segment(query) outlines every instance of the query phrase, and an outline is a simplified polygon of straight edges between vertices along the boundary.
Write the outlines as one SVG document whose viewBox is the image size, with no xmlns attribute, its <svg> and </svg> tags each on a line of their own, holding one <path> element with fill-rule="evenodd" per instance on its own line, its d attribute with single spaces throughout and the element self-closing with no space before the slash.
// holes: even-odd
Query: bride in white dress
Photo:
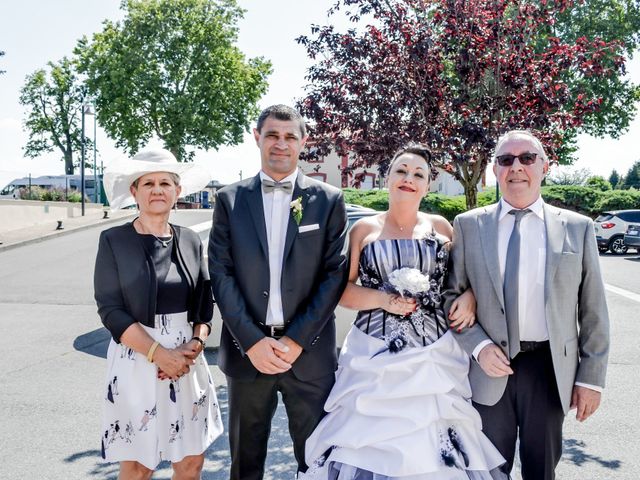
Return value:
<svg viewBox="0 0 640 480">
<path fill-rule="evenodd" d="M 359 312 L 342 348 L 335 384 L 325 406 L 327 414 L 306 443 L 306 459 L 309 470 L 299 478 L 307 480 L 406 480 L 509 479 L 499 468 L 505 461 L 483 433 L 480 417 L 470 402 L 471 392 L 467 378 L 469 358 L 456 342 L 450 329 L 467 327 L 474 321 L 475 299 L 468 291 L 455 302 L 448 320 L 443 310 L 440 293 L 446 272 L 452 228 L 445 218 L 419 212 L 420 201 L 426 195 L 433 172 L 430 153 L 424 146 L 412 145 L 397 153 L 391 163 L 388 176 L 389 211 L 357 221 L 350 234 L 351 262 L 349 283 L 341 299 L 341 305 Z"/>
</svg>

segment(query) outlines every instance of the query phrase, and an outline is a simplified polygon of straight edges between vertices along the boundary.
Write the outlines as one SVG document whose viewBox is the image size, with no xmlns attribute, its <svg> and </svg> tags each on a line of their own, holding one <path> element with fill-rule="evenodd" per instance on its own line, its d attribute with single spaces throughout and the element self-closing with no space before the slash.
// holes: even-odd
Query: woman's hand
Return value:
<svg viewBox="0 0 640 480">
<path fill-rule="evenodd" d="M 465 328 L 471 327 L 475 323 L 476 299 L 471 289 L 467 289 L 464 293 L 459 296 L 452 304 L 449 313 L 450 327 L 460 332 Z"/>
<path fill-rule="evenodd" d="M 158 378 L 163 379 L 170 379 L 175 380 L 190 371 L 190 366 L 195 364 L 195 360 L 191 358 L 187 352 L 179 349 L 167 349 L 159 346 L 153 356 L 154 363 L 159 367 Z"/>
<path fill-rule="evenodd" d="M 195 360 L 200 353 L 205 349 L 200 342 L 193 339 L 175 348 L 184 354 L 191 359 Z"/>
<path fill-rule="evenodd" d="M 409 315 L 414 312 L 417 307 L 415 299 L 403 297 L 397 294 L 393 294 L 384 292 L 380 292 L 384 296 L 381 307 L 388 312 L 396 315 L 405 316 Z"/>
</svg>

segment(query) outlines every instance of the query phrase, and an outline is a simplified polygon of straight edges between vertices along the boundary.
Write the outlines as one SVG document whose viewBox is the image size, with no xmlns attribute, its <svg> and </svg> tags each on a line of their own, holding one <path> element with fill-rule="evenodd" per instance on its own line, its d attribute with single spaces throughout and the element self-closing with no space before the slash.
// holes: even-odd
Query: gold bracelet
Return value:
<svg viewBox="0 0 640 480">
<path fill-rule="evenodd" d="M 147 360 L 151 363 L 153 363 L 153 356 L 156 350 L 159 345 L 159 342 L 155 341 L 150 348 L 147 354 Z"/>
</svg>

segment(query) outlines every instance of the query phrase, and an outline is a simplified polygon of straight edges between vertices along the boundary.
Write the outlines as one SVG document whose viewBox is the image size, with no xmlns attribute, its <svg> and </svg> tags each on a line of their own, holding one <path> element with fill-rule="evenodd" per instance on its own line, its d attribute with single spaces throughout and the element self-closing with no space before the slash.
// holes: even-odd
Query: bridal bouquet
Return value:
<svg viewBox="0 0 640 480">
<path fill-rule="evenodd" d="M 428 291 L 431 287 L 430 279 L 429 276 L 424 274 L 417 269 L 404 267 L 393 271 L 388 277 L 388 281 L 401 296 L 415 297 Z"/>
<path fill-rule="evenodd" d="M 432 287 L 432 282 L 429 275 L 423 274 L 419 269 L 403 267 L 395 270 L 389 274 L 387 282 L 387 288 L 402 296 L 416 299 L 419 305 L 425 303 L 423 299 L 427 293 Z M 408 344 L 408 340 L 404 330 L 399 330 L 391 331 L 386 338 L 387 347 L 373 355 L 372 358 L 386 351 L 393 353 L 397 353 L 403 350 Z M 406 317 L 400 317 L 402 322 L 408 322 L 412 325 L 414 329 L 416 328 L 412 318 L 416 316 L 416 321 L 421 321 L 421 312 L 415 312 Z"/>
</svg>

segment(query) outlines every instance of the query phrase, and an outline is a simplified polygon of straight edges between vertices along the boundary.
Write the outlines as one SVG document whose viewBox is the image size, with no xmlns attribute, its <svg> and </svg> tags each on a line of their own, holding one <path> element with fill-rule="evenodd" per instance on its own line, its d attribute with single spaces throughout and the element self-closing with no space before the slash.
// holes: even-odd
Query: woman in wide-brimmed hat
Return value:
<svg viewBox="0 0 640 480">
<path fill-rule="evenodd" d="M 149 479 L 160 460 L 171 460 L 176 480 L 200 478 L 205 450 L 223 430 L 214 386 L 203 352 L 213 312 L 213 301 L 200 238 L 194 231 L 168 223 L 170 212 L 180 195 L 196 192 L 205 187 L 210 178 L 205 169 L 193 164 L 180 164 L 167 150 L 146 150 L 129 159 L 112 164 L 104 179 L 105 191 L 113 209 L 137 204 L 140 215 L 130 223 L 108 229 L 101 234 L 94 276 L 95 297 L 102 322 L 112 335 L 107 358 L 108 371 L 104 389 L 104 413 L 102 435 L 102 456 L 109 462 L 120 461 L 120 479 Z"/>
</svg>

